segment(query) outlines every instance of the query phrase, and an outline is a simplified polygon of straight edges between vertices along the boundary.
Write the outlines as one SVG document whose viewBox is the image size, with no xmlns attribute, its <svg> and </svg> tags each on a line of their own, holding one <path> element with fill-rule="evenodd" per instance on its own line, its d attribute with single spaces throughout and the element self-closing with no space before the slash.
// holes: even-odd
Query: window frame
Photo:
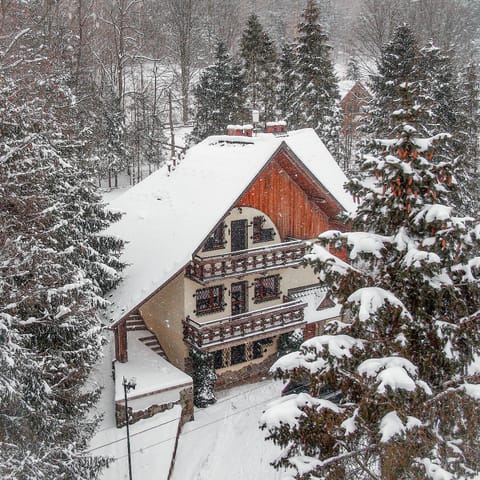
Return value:
<svg viewBox="0 0 480 480">
<path fill-rule="evenodd" d="M 280 288 L 280 280 L 281 278 L 279 274 L 256 278 L 254 281 L 254 303 L 260 303 L 265 302 L 273 300 L 280 298 L 281 293 Z M 269 285 L 264 285 L 269 282 L 273 282 L 273 289 L 271 289 Z"/>
<path fill-rule="evenodd" d="M 252 243 L 262 243 L 266 242 L 273 241 L 275 236 L 275 232 L 273 228 L 263 228 L 262 226 L 266 220 L 264 216 L 261 215 L 253 217 L 252 223 Z"/>
<path fill-rule="evenodd" d="M 230 361 L 230 365 L 236 365 L 247 362 L 248 361 L 247 354 L 247 346 L 244 342 L 243 344 L 235 345 L 231 347 L 230 356 L 231 356 Z"/>
<path fill-rule="evenodd" d="M 222 222 L 217 226 L 209 237 L 204 244 L 203 251 L 210 251 L 219 250 L 224 248 L 226 244 L 225 231 L 225 224 Z"/>
<path fill-rule="evenodd" d="M 206 287 L 201 289 L 197 289 L 195 294 L 196 304 L 195 314 L 198 316 L 206 315 L 224 310 L 225 305 L 224 300 L 224 289 L 223 285 L 216 285 L 218 286 Z M 202 306 L 200 302 L 205 302 L 205 305 Z"/>
</svg>

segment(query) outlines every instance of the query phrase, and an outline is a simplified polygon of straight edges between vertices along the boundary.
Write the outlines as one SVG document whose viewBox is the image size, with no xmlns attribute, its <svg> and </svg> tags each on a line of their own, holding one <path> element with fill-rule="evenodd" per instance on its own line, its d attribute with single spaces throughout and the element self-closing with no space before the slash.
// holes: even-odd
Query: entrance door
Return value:
<svg viewBox="0 0 480 480">
<path fill-rule="evenodd" d="M 247 311 L 247 282 L 245 281 L 240 282 L 232 283 L 231 288 L 231 312 L 232 316 L 243 313 Z"/>
<path fill-rule="evenodd" d="M 247 241 L 247 232 L 248 234 L 247 225 L 248 220 L 235 220 L 231 222 L 231 250 L 235 251 L 247 249 L 248 244 Z"/>
</svg>

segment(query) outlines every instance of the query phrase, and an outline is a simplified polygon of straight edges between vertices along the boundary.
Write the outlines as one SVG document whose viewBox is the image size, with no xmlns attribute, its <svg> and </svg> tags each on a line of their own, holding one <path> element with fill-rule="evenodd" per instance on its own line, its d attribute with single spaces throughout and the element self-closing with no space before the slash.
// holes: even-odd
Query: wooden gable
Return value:
<svg viewBox="0 0 480 480">
<path fill-rule="evenodd" d="M 271 218 L 279 230 L 282 241 L 289 237 L 304 239 L 314 238 L 320 233 L 329 229 L 343 229 L 336 217 L 343 210 L 326 188 L 322 186 L 284 144 L 272 158 L 235 205 L 236 207 L 246 206 L 256 208 L 262 211 Z"/>
</svg>

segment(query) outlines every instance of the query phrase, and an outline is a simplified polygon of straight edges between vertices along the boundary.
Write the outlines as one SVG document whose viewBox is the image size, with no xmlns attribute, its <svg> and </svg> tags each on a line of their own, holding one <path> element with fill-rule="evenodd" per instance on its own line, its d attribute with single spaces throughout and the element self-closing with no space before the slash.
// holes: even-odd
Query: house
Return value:
<svg viewBox="0 0 480 480">
<path fill-rule="evenodd" d="M 344 139 L 344 149 L 345 153 L 344 170 L 349 170 L 353 162 L 353 148 L 359 137 L 358 132 L 358 128 L 366 114 L 365 109 L 372 97 L 370 93 L 360 81 L 354 82 L 352 86 L 349 80 L 349 87 L 345 92 L 340 102 L 340 106 L 343 112 L 343 119 L 341 127 L 342 138 Z"/>
<path fill-rule="evenodd" d="M 138 363 L 139 343 L 143 349 L 150 347 L 165 357 L 180 372 L 192 373 L 192 366 L 189 352 L 193 348 L 212 353 L 219 388 L 263 375 L 276 357 L 280 337 L 301 328 L 307 338 L 320 332 L 325 321 L 338 316 L 339 308 L 326 294 L 313 270 L 302 266 L 302 259 L 308 248 L 308 241 L 327 229 L 343 229 L 337 214 L 355 208 L 352 199 L 343 189 L 346 178 L 313 129 L 307 129 L 278 135 L 263 133 L 255 136 L 227 135 L 210 137 L 189 150 L 182 162 L 173 169 L 164 167 L 130 189 L 111 204 L 111 208 L 124 212 L 123 218 L 108 231 L 128 241 L 122 258 L 128 265 L 122 282 L 111 294 L 110 322 L 115 335 L 115 371 L 123 372 L 129 363 L 134 361 L 143 374 L 152 367 L 151 362 Z M 156 392 L 152 385 L 149 393 L 143 392 L 143 409 Z M 178 375 L 181 385 L 175 387 L 178 391 L 188 383 Z M 116 374 L 117 384 L 124 373 Z M 121 405 L 121 395 L 115 400 Z"/>
</svg>

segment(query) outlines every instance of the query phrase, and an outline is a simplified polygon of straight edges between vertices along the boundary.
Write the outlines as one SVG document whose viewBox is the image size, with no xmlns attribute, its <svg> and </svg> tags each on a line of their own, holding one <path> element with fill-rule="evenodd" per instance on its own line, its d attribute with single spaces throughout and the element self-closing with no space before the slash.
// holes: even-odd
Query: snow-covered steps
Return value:
<svg viewBox="0 0 480 480">
<path fill-rule="evenodd" d="M 147 330 L 147 328 L 141 316 L 138 312 L 129 315 L 126 320 L 126 327 L 127 331 L 146 330 Z"/>
<path fill-rule="evenodd" d="M 154 352 L 159 355 L 163 358 L 167 360 L 167 357 L 161 346 L 158 341 L 157 337 L 154 335 L 149 335 L 149 336 L 138 338 L 138 340 L 142 342 L 149 348 Z"/>
</svg>

